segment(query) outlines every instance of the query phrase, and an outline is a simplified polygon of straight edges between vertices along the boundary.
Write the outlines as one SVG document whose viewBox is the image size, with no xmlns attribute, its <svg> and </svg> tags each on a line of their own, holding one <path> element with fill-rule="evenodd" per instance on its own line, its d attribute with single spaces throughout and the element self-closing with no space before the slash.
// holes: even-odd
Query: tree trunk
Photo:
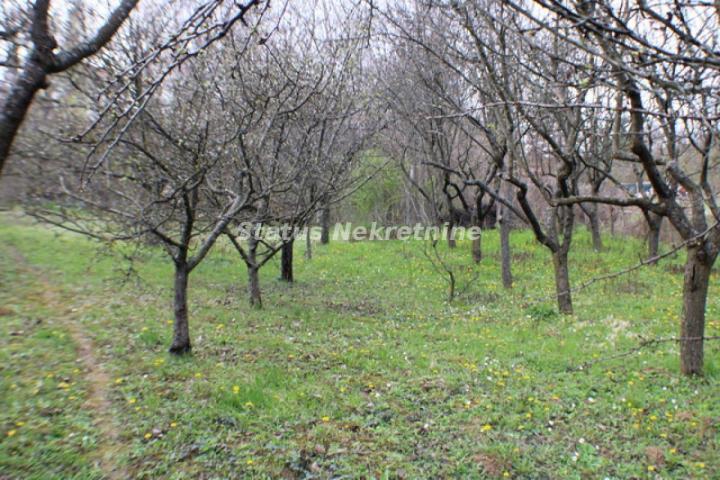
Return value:
<svg viewBox="0 0 720 480">
<path fill-rule="evenodd" d="M 475 263 L 479 263 L 482 259 L 482 244 L 481 242 L 482 238 L 482 234 L 481 234 L 472 239 L 472 258 Z"/>
<path fill-rule="evenodd" d="M 42 66 L 36 62 L 30 61 L 15 82 L 6 99 L 0 107 L 0 175 L 1 175 L 15 137 L 23 121 L 37 91 L 45 87 L 47 76 Z"/>
<path fill-rule="evenodd" d="M 175 271 L 175 276 L 174 289 L 175 293 L 174 300 L 174 316 L 173 339 L 169 352 L 173 354 L 180 355 L 191 352 L 191 345 L 189 331 L 187 295 L 189 272 L 187 265 L 183 264 L 177 264 Z"/>
<path fill-rule="evenodd" d="M 568 254 L 566 250 L 561 247 L 557 252 L 553 252 L 553 261 L 555 276 L 556 291 L 559 311 L 563 314 L 572 314 L 573 310 L 571 297 L 569 276 L 568 263 Z"/>
<path fill-rule="evenodd" d="M 589 221 L 589 227 L 591 232 L 593 248 L 594 252 L 598 252 L 602 251 L 602 239 L 600 226 L 598 208 L 598 204 L 593 203 L 586 206 L 586 211 L 585 211 Z"/>
<path fill-rule="evenodd" d="M 447 226 L 446 233 L 446 237 L 447 243 L 449 248 L 452 249 L 456 248 L 456 241 L 453 232 L 454 225 L 454 221 L 450 221 Z"/>
<path fill-rule="evenodd" d="M 681 324 L 680 360 L 681 372 L 686 375 L 701 375 L 703 371 L 703 342 L 705 322 L 705 313 L 708 288 L 712 264 L 704 250 L 699 247 L 688 248 L 685 269 L 683 291 L 683 310 Z"/>
<path fill-rule="evenodd" d="M 246 262 L 248 270 L 248 290 L 250 306 L 258 309 L 262 308 L 262 303 L 259 278 L 259 268 L 257 260 L 257 250 L 259 241 L 253 234 L 248 240 L 248 250 Z"/>
<path fill-rule="evenodd" d="M 648 227 L 648 234 L 647 238 L 648 248 L 648 258 L 656 257 L 659 253 L 659 243 L 663 217 L 651 213 L 646 214 L 646 219 Z M 650 264 L 654 264 L 657 262 L 653 262 Z"/>
<path fill-rule="evenodd" d="M 249 302 L 251 306 L 258 309 L 262 308 L 262 301 L 259 280 L 259 268 L 254 266 L 248 266 L 248 284 Z"/>
<path fill-rule="evenodd" d="M 294 282 L 293 271 L 293 254 L 294 240 L 291 239 L 286 243 L 283 244 L 281 248 L 281 280 L 288 282 Z"/>
<path fill-rule="evenodd" d="M 311 231 L 312 227 L 308 226 L 306 230 L 306 243 L 305 258 L 309 260 L 312 259 L 312 240 Z"/>
<path fill-rule="evenodd" d="M 475 206 L 472 214 L 473 226 L 480 229 L 480 234 L 472 240 L 471 250 L 473 261 L 478 264 L 482 259 L 482 229 L 484 226 L 484 213 L 482 201 L 483 195 L 479 191 L 475 197 Z"/>
<path fill-rule="evenodd" d="M 500 232 L 501 262 L 503 288 L 508 289 L 512 288 L 513 284 L 513 279 L 511 267 L 511 254 L 510 239 L 511 221 L 509 209 L 503 206 L 499 206 L 498 210 L 499 214 Z"/>
<path fill-rule="evenodd" d="M 321 244 L 325 245 L 329 243 L 330 239 L 330 209 L 329 205 L 325 205 L 321 212 Z"/>
</svg>

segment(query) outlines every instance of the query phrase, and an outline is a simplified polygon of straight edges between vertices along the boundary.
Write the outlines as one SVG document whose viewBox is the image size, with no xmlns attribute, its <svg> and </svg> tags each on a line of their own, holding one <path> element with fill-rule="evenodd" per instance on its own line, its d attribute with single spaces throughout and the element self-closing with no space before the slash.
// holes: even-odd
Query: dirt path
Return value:
<svg viewBox="0 0 720 480">
<path fill-rule="evenodd" d="M 93 354 L 94 347 L 92 342 L 74 321 L 63 321 L 72 337 L 78 347 L 78 355 L 85 367 L 85 377 L 89 386 L 87 399 L 85 405 L 94 412 L 95 425 L 98 429 L 100 440 L 96 452 L 97 458 L 100 463 L 100 467 L 107 478 L 113 480 L 127 479 L 129 477 L 119 470 L 113 459 L 120 451 L 120 440 L 116 429 L 113 425 L 112 405 L 109 396 L 111 381 L 109 376 Z"/>
<path fill-rule="evenodd" d="M 117 480 L 131 478 L 120 469 L 114 460 L 122 449 L 117 430 L 114 426 L 114 418 L 109 394 L 112 380 L 94 354 L 95 350 L 93 342 L 86 333 L 73 315 L 73 311 L 62 300 L 62 293 L 53 285 L 49 281 L 46 274 L 30 264 L 20 251 L 9 245 L 10 254 L 16 262 L 33 275 L 37 283 L 41 286 L 43 302 L 53 311 L 58 312 L 56 319 L 67 329 L 77 347 L 77 354 L 84 366 L 85 378 L 88 384 L 87 398 L 84 406 L 92 411 L 95 426 L 98 432 L 98 442 L 94 455 L 106 479 Z"/>
</svg>

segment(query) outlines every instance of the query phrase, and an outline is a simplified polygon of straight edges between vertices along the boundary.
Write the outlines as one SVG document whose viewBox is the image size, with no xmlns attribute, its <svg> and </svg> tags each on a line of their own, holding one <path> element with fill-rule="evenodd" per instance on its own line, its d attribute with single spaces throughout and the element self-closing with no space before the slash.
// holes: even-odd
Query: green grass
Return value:
<svg viewBox="0 0 720 480">
<path fill-rule="evenodd" d="M 279 283 L 277 260 L 261 272 L 265 310 L 255 311 L 246 304 L 246 271 L 231 250 L 222 245 L 190 276 L 192 356 L 178 359 L 165 354 L 171 335 L 172 268 L 160 250 L 142 249 L 129 277 L 122 253 L 130 247 L 99 248 L 95 243 L 8 215 L 0 219 L 0 478 L 102 478 L 97 449 L 108 444 L 85 402 L 91 388 L 66 324 L 74 322 L 93 339 L 96 357 L 110 377 L 111 425 L 118 449 L 111 461 L 132 478 L 537 478 L 720 478 L 720 345 L 706 344 L 706 378 L 690 379 L 679 376 L 677 345 L 668 342 L 576 372 L 567 369 L 634 348 L 642 338 L 677 336 L 682 278 L 681 256 L 611 281 L 602 282 L 574 295 L 575 317 L 556 316 L 553 301 L 530 305 L 528 299 L 553 294 L 550 255 L 525 232 L 513 232 L 515 289 L 506 293 L 500 285 L 497 232 L 484 235 L 485 260 L 473 266 L 467 242 L 446 255 L 459 272 L 461 296 L 451 304 L 446 303 L 446 284 L 425 259 L 422 242 L 339 242 L 315 249 L 312 261 L 305 260 L 298 245 L 295 286 Z M 571 257 L 571 277 L 575 283 L 634 264 L 644 252 L 641 242 L 625 238 L 606 238 L 607 253 L 592 253 L 588 234 L 578 229 Z M 708 307 L 708 335 L 720 335 L 718 279 L 714 273 Z"/>
</svg>

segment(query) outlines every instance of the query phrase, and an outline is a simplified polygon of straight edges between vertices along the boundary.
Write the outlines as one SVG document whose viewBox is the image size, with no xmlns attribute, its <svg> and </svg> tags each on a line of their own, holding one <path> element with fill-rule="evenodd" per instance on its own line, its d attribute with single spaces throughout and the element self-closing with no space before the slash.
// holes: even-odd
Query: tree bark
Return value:
<svg viewBox="0 0 720 480">
<path fill-rule="evenodd" d="M 482 233 L 473 238 L 471 248 L 473 261 L 478 264 L 482 259 Z"/>
<path fill-rule="evenodd" d="M 453 232 L 454 225 L 455 225 L 453 220 L 452 220 L 447 224 L 446 235 L 446 241 L 447 239 L 448 248 L 452 249 L 456 248 L 456 241 Z"/>
<path fill-rule="evenodd" d="M 475 197 L 475 203 L 474 210 L 472 214 L 473 226 L 480 228 L 480 234 L 472 240 L 471 250 L 473 261 L 478 264 L 482 259 L 482 229 L 484 226 L 484 221 L 482 198 L 483 197 L 482 192 L 478 192 Z"/>
<path fill-rule="evenodd" d="M 0 114 L 0 175 L 1 175 L 15 137 L 23 121 L 36 93 L 46 85 L 47 75 L 42 65 L 36 63 L 31 60 L 22 72 L 9 93 L 7 99 L 1 107 Z"/>
<path fill-rule="evenodd" d="M 598 204 L 593 203 L 585 206 L 585 212 L 588 218 L 590 231 L 592 238 L 593 249 L 595 252 L 599 252 L 603 249 L 601 232 L 599 219 Z"/>
<path fill-rule="evenodd" d="M 681 324 L 680 360 L 682 373 L 686 375 L 701 375 L 703 371 L 703 341 L 705 325 L 705 314 L 708 288 L 712 264 L 704 250 L 700 247 L 688 248 L 684 275 L 683 296 L 683 308 Z"/>
<path fill-rule="evenodd" d="M 291 239 L 281 247 L 281 280 L 292 283 L 294 281 L 293 270 L 293 253 L 294 241 L 295 240 Z"/>
<path fill-rule="evenodd" d="M 169 352 L 178 355 L 189 353 L 191 350 L 188 315 L 187 293 L 189 274 L 189 267 L 185 264 L 180 263 L 176 264 L 174 288 L 175 292 L 174 301 L 174 316 L 173 339 Z"/>
<path fill-rule="evenodd" d="M 330 209 L 329 205 L 325 205 L 321 212 L 321 244 L 325 245 L 329 243 L 330 239 Z"/>
<path fill-rule="evenodd" d="M 559 311 L 563 314 L 572 314 L 573 310 L 571 296 L 568 263 L 568 253 L 565 249 L 561 248 L 553 254 L 553 261 L 555 276 L 556 291 Z"/>
<path fill-rule="evenodd" d="M 259 280 L 259 269 L 254 266 L 248 266 L 248 284 L 249 302 L 251 306 L 258 309 L 262 308 L 262 301 Z"/>
<path fill-rule="evenodd" d="M 649 212 L 645 215 L 648 227 L 647 241 L 648 245 L 648 258 L 656 257 L 659 253 L 660 236 L 663 217 Z M 653 265 L 657 262 L 651 262 Z"/>
<path fill-rule="evenodd" d="M 248 240 L 248 250 L 246 262 L 248 270 L 248 290 L 250 306 L 258 309 L 262 308 L 262 303 L 259 278 L 259 266 L 257 262 L 257 249 L 259 241 L 253 234 Z"/>
<path fill-rule="evenodd" d="M 511 265 L 510 229 L 511 230 L 509 209 L 499 205 L 498 212 L 498 220 L 500 224 L 500 238 L 501 260 L 502 279 L 503 287 L 506 289 L 511 289 L 513 285 L 513 279 Z"/>
<path fill-rule="evenodd" d="M 305 236 L 306 243 L 305 258 L 309 260 L 312 259 L 312 237 L 311 233 L 312 227 L 308 226 L 306 230 L 306 238 Z"/>
</svg>

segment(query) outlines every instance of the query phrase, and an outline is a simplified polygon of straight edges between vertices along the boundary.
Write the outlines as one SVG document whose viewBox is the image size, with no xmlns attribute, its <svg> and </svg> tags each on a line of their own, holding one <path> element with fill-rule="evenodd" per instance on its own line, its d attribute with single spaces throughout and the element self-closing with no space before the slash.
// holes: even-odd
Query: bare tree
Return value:
<svg viewBox="0 0 720 480">
<path fill-rule="evenodd" d="M 50 77 L 70 69 L 97 53 L 110 42 L 137 4 L 139 0 L 121 0 L 92 35 L 84 35 L 79 43 L 62 47 L 58 44 L 57 34 L 52 27 L 50 0 L 37 0 L 30 4 L 13 3 L 3 7 L 6 19 L 0 30 L 0 49 L 8 51 L 8 60 L 0 64 L 6 71 L 0 73 L 6 81 L 10 81 L 10 88 L 0 108 L 0 175 L 3 170 L 14 140 L 37 93 L 47 87 Z M 172 51 L 173 63 L 166 63 L 166 70 L 157 77 L 157 85 L 173 70 L 216 40 L 224 37 L 237 22 L 242 22 L 248 11 L 260 4 L 262 0 L 248 0 L 243 3 L 233 2 L 229 13 L 220 13 L 224 8 L 226 0 L 208 0 L 195 8 L 175 33 L 116 78 L 116 82 L 122 82 L 122 77 L 135 76 L 164 53 Z M 137 99 L 140 105 L 145 104 L 158 86 L 151 86 Z M 111 104 L 119 106 L 119 98 L 115 97 Z M 126 118 L 133 120 L 139 114 L 135 112 Z M 108 109 L 100 113 L 101 117 L 107 113 Z M 22 58 L 19 52 L 28 52 Z"/>
<path fill-rule="evenodd" d="M 638 206 L 668 219 L 687 244 L 687 256 L 683 289 L 683 312 L 680 331 L 680 366 L 683 373 L 693 375 L 702 373 L 706 299 L 711 269 L 720 251 L 720 210 L 717 205 L 710 158 L 717 138 L 719 113 L 717 77 L 720 61 L 716 31 L 720 22 L 717 12 L 711 5 L 699 5 L 639 2 L 636 8 L 628 9 L 623 5 L 599 1 L 570 6 L 560 2 L 540 0 L 539 4 L 546 9 L 531 12 L 516 4 L 513 8 L 562 41 L 601 59 L 602 71 L 627 98 L 630 121 L 629 136 L 632 159 L 641 166 L 654 192 L 653 198 L 641 197 L 628 200 L 604 197 L 564 199 L 566 204 L 582 201 Z M 664 132 L 669 158 L 665 162 L 658 151 L 652 148 L 653 125 L 659 125 Z M 682 162 L 677 153 L 681 135 L 692 147 Z M 547 22 L 548 16 L 567 20 L 569 28 L 555 28 Z"/>
<path fill-rule="evenodd" d="M 74 144 L 82 155 L 68 156 L 59 179 L 59 203 L 62 208 L 46 208 L 40 202 L 32 214 L 42 220 L 103 241 L 152 239 L 161 245 L 174 264 L 174 306 L 175 318 L 170 353 L 183 354 L 191 350 L 187 293 L 190 273 L 203 261 L 218 238 L 237 215 L 252 204 L 255 196 L 263 193 L 250 181 L 242 154 L 237 154 L 238 138 L 257 127 L 252 116 L 236 117 L 233 125 L 227 124 L 228 106 L 219 93 L 217 79 L 222 72 L 215 64 L 222 56 L 222 50 L 217 50 L 192 64 L 182 73 L 178 72 L 159 90 L 161 94 L 145 106 L 141 120 L 129 127 L 108 159 L 90 172 L 85 168 L 85 152 L 95 144 L 94 139 Z"/>
<path fill-rule="evenodd" d="M 292 251 L 295 233 L 299 232 L 318 211 L 325 212 L 360 180 L 354 174 L 354 167 L 361 151 L 365 148 L 374 131 L 367 112 L 369 96 L 362 93 L 358 72 L 358 45 L 356 41 L 336 40 L 317 30 L 317 26 L 305 24 L 306 29 L 281 31 L 270 40 L 252 49 L 245 61 L 239 63 L 234 70 L 242 82 L 237 82 L 237 91 L 224 96 L 238 114 L 250 114 L 256 117 L 255 123 L 262 126 L 242 144 L 247 158 L 247 173 L 251 183 L 262 190 L 252 208 L 237 218 L 226 232 L 248 269 L 250 303 L 259 308 L 262 304 L 258 272 L 278 251 L 283 253 L 281 277 L 292 282 Z"/>
</svg>

